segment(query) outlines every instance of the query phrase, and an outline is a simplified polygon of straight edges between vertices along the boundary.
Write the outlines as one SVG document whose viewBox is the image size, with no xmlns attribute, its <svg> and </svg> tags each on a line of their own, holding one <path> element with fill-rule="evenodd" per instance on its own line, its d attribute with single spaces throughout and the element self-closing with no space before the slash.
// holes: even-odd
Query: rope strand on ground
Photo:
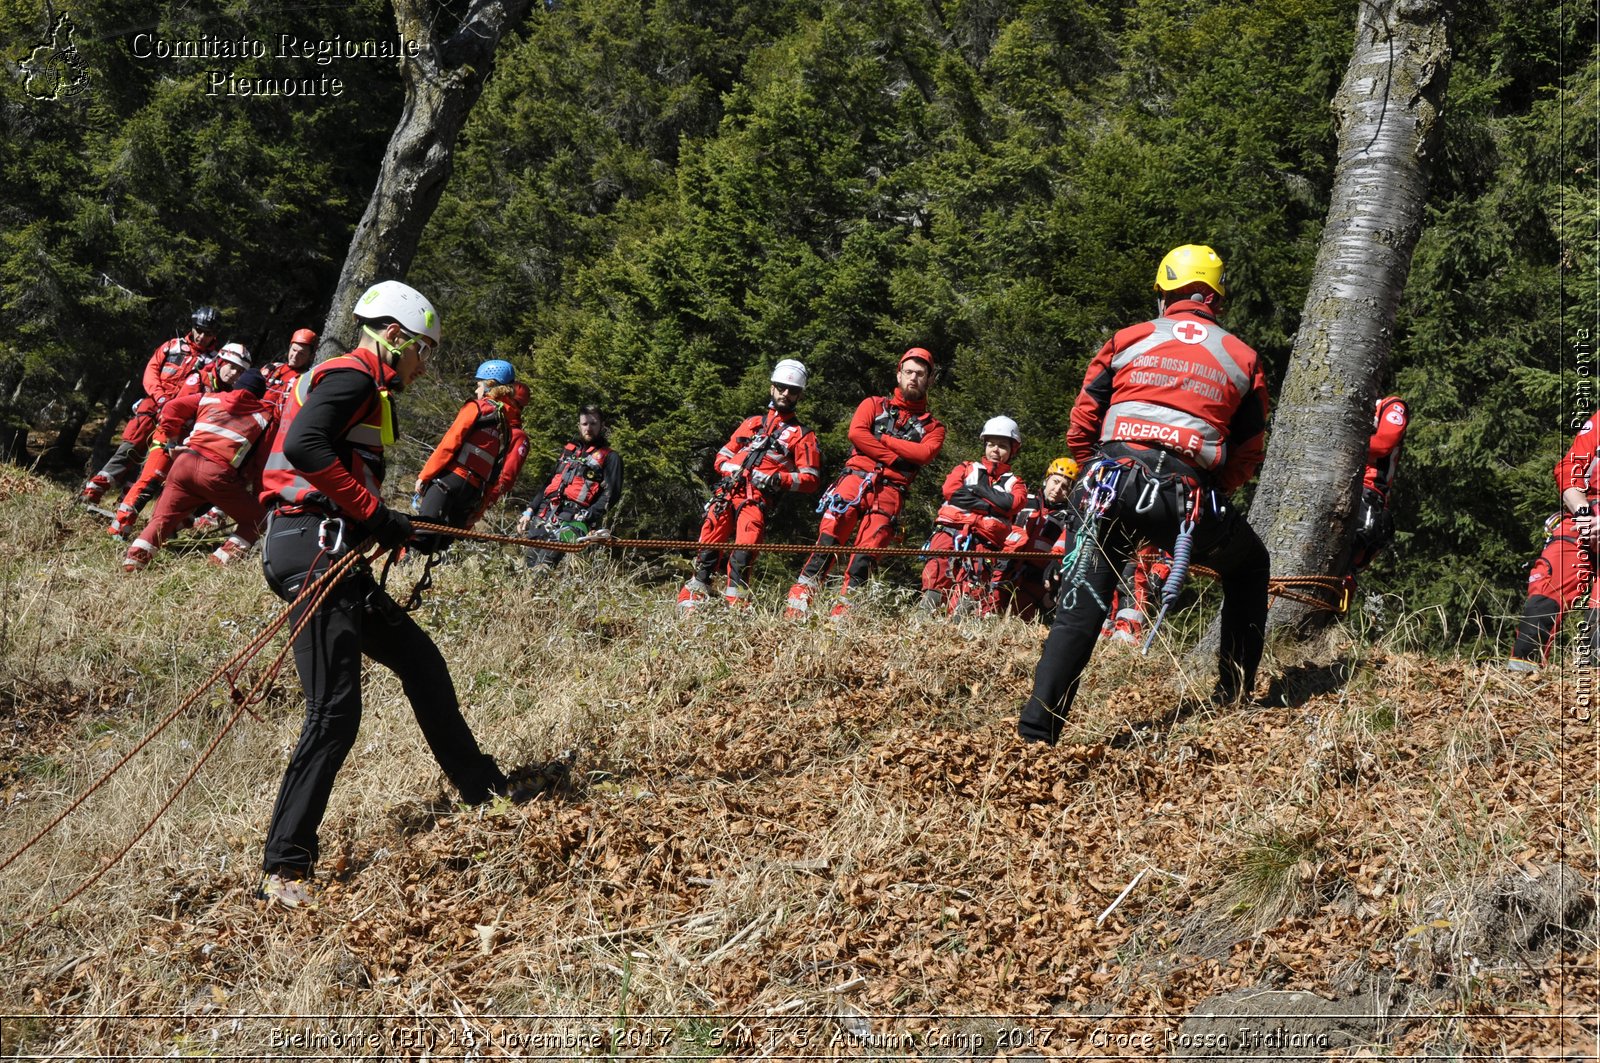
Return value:
<svg viewBox="0 0 1600 1063">
<path fill-rule="evenodd" d="M 0 865 L 2 869 L 16 860 L 70 814 L 178 716 L 187 709 L 235 663 L 241 667 L 256 656 L 275 633 L 282 628 L 295 608 L 304 601 L 306 609 L 291 631 L 285 645 L 243 696 L 234 690 L 236 708 L 162 805 L 126 844 L 45 913 L 0 945 L 0 951 L 9 950 L 65 906 L 94 885 L 144 838 L 198 774 L 225 737 L 274 680 L 293 646 L 294 640 L 313 617 L 331 591 L 359 563 L 368 560 L 359 550 L 353 550 L 335 563 L 318 579 L 309 583 L 291 603 L 252 641 L 215 671 L 114 766 Z"/>
</svg>

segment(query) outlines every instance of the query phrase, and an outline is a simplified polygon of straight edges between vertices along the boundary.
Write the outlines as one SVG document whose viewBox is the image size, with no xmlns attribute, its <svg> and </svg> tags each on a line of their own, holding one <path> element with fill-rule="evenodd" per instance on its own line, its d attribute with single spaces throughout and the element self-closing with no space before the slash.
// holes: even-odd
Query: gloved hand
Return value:
<svg viewBox="0 0 1600 1063">
<path fill-rule="evenodd" d="M 404 514 L 381 505 L 373 515 L 364 522 L 369 532 L 384 550 L 392 549 L 406 543 L 413 535 L 411 520 Z"/>
<path fill-rule="evenodd" d="M 520 535 L 525 535 L 533 517 L 533 510 L 529 508 L 523 511 L 518 520 L 516 526 L 516 532 Z"/>
<path fill-rule="evenodd" d="M 752 485 L 759 491 L 775 490 L 781 487 L 781 480 L 779 474 L 757 471 L 751 474 Z"/>
</svg>

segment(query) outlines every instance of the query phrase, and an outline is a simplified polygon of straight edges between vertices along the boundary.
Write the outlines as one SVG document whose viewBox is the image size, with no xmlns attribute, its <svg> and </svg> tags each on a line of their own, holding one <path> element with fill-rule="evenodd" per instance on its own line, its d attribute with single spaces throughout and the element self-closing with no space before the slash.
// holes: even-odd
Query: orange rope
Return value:
<svg viewBox="0 0 1600 1063">
<path fill-rule="evenodd" d="M 1001 554 L 991 551 L 897 547 L 860 548 L 844 545 L 770 543 L 742 544 L 660 539 L 624 539 L 607 536 L 564 542 L 557 540 L 536 540 L 474 531 L 413 519 L 412 526 L 416 531 L 486 542 L 572 554 L 593 547 L 663 551 L 716 549 L 725 551 L 735 549 L 753 553 L 855 555 L 874 557 L 936 557 L 945 558 L 978 556 L 990 559 L 1060 560 L 1061 555 L 1042 551 L 1020 551 Z M 1269 580 L 1269 594 L 1312 607 L 1342 613 L 1347 610 L 1348 603 L 1341 579 L 1334 577 L 1275 577 Z M 1340 604 L 1335 604 L 1297 592 L 1297 587 L 1309 587 L 1330 593 Z M 1217 571 L 1196 564 L 1189 571 L 1213 579 L 1219 578 Z"/>
<path fill-rule="evenodd" d="M 113 868 L 154 826 L 189 785 L 250 705 L 256 702 L 281 669 L 295 639 L 313 617 L 331 591 L 359 561 L 367 560 L 358 549 L 352 551 L 303 589 L 293 602 L 251 642 L 215 672 L 120 760 L 49 823 L 0 865 L 0 870 L 17 859 L 70 814 L 195 701 L 234 663 L 247 663 L 284 624 L 296 606 L 305 601 L 306 610 L 291 631 L 285 645 L 245 695 L 234 694 L 237 707 L 163 804 L 126 844 L 44 914 L 0 945 L 0 952 L 10 949 L 70 902 L 80 896 Z"/>
</svg>

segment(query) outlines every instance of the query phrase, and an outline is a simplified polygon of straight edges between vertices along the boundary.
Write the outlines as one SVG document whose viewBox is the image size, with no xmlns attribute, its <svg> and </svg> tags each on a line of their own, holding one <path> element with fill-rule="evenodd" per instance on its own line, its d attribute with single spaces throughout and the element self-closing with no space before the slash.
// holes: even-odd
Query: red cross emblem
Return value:
<svg viewBox="0 0 1600 1063">
<path fill-rule="evenodd" d="M 1174 328 L 1174 334 L 1179 341 L 1188 344 L 1196 344 L 1201 342 L 1208 336 L 1208 329 L 1202 324 L 1187 321 L 1181 323 Z"/>
</svg>

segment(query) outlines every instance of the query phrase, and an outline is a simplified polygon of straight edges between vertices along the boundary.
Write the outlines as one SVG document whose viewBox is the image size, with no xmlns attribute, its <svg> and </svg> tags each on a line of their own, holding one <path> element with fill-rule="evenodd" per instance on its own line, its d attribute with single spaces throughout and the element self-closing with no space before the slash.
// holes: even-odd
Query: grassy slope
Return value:
<svg viewBox="0 0 1600 1063">
<path fill-rule="evenodd" d="M 627 563 L 581 560 L 536 585 L 505 555 L 480 551 L 441 571 L 421 618 L 442 646 L 481 741 L 505 763 L 545 767 L 554 789 L 529 805 L 454 813 L 392 677 L 368 675 L 368 715 L 324 826 L 323 909 L 289 916 L 250 899 L 266 817 L 300 714 L 292 667 L 269 702 L 230 733 L 194 784 L 120 866 L 2 958 L 0 1012 L 35 1016 L 6 1024 L 5 1047 L 65 1053 L 278 1050 L 329 1056 L 352 1042 L 295 1047 L 282 1032 L 376 1036 L 388 1051 L 431 1036 L 437 1054 L 460 1056 L 463 1030 L 540 1058 L 554 1049 L 531 1035 L 566 1030 L 580 1052 L 627 1028 L 615 1051 L 752 1055 L 821 1046 L 844 1029 L 994 1036 L 994 1022 L 885 1019 L 887 1013 L 1047 1015 L 1028 1024 L 1047 1053 L 1089 1051 L 1094 1031 L 1166 1038 L 1201 999 L 1240 985 L 1304 988 L 1334 997 L 1377 988 L 1397 1011 L 1384 1052 L 1487 1053 L 1595 1042 L 1594 1013 L 1597 952 L 1591 925 L 1510 958 L 1489 953 L 1472 917 L 1495 887 L 1560 861 L 1591 874 L 1596 864 L 1596 742 L 1572 675 L 1519 683 L 1497 671 L 1378 646 L 1336 644 L 1324 654 L 1353 673 L 1334 685 L 1331 666 L 1275 664 L 1292 705 L 1170 719 L 1178 681 L 1172 659 L 1099 653 L 1061 748 L 1023 747 L 1011 733 L 1043 632 L 1019 623 L 929 623 L 886 607 L 842 628 L 783 622 L 770 610 L 678 620 L 665 585 L 644 586 Z M 0 714 L 10 734 L 0 760 L 0 854 L 8 854 L 131 747 L 199 679 L 278 611 L 253 564 L 227 574 L 173 553 L 136 579 L 119 573 L 115 549 L 55 486 L 0 468 L 0 592 L 7 603 L 0 654 Z M 41 844 L 0 875 L 4 935 L 41 916 L 152 816 L 226 715 L 221 691 L 176 723 Z M 588 1017 L 550 1022 L 508 1018 L 535 1012 Z M 258 1017 L 309 1013 L 340 1016 L 323 1022 Z M 435 1017 L 406 1023 L 361 1017 L 381 1013 Z"/>
</svg>

